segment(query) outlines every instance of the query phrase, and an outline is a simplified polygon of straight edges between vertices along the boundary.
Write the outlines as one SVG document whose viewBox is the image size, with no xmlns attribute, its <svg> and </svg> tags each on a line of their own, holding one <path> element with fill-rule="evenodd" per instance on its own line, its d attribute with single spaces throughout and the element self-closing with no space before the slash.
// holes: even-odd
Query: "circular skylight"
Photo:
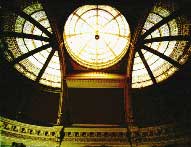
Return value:
<svg viewBox="0 0 191 147">
<path fill-rule="evenodd" d="M 79 64 L 88 68 L 97 69 L 101 69 L 109 67 L 117 63 L 124 56 L 127 51 L 130 41 L 130 31 L 129 26 L 125 18 L 119 11 L 112 7 L 105 5 L 86 5 L 81 7 L 80 7 L 73 12 L 69 17 L 65 25 L 64 29 L 64 33 L 63 35 L 66 48 L 71 57 Z"/>
</svg>

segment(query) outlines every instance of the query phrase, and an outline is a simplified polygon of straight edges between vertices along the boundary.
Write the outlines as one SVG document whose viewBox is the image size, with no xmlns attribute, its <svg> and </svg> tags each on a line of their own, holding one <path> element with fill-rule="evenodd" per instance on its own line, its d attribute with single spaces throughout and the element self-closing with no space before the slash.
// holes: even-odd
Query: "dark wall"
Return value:
<svg viewBox="0 0 191 147">
<path fill-rule="evenodd" d="M 73 123 L 109 123 L 107 124 L 121 123 L 123 115 L 123 89 L 104 89 L 87 88 L 83 89 L 69 89 L 69 94 L 70 104 L 72 107 L 71 111 L 71 115 Z"/>
<path fill-rule="evenodd" d="M 143 125 L 160 124 L 168 122 L 184 122 L 191 121 L 191 85 L 190 87 L 191 79 L 191 67 L 190 69 L 191 64 L 190 60 L 184 65 L 185 66 L 181 69 L 170 78 L 159 85 L 157 86 L 152 86 L 141 89 L 139 89 L 133 90 L 132 96 L 133 98 L 134 113 L 136 121 L 139 125 Z"/>
</svg>

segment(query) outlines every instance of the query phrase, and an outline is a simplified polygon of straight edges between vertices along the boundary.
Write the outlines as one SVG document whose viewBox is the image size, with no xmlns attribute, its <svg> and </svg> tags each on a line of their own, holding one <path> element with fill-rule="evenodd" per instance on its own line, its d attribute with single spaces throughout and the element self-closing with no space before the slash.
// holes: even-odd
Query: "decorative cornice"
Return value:
<svg viewBox="0 0 191 147">
<path fill-rule="evenodd" d="M 23 143 L 27 145 L 36 145 L 49 146 L 53 147 L 58 145 L 60 141 L 60 131 L 64 130 L 62 133 L 63 137 L 62 144 L 63 147 L 67 144 L 92 144 L 103 145 L 103 144 L 111 146 L 119 145 L 122 146 L 129 146 L 131 141 L 132 144 L 141 146 L 146 145 L 162 146 L 170 144 L 191 143 L 191 127 L 190 123 L 186 125 L 169 124 L 157 126 L 143 128 L 133 127 L 126 128 L 115 125 L 97 125 L 99 126 L 93 125 L 73 125 L 70 127 L 63 128 L 62 126 L 58 126 L 48 127 L 31 125 L 15 121 L 5 118 L 1 117 L 0 122 L 0 131 L 1 133 L 0 142 L 9 145 L 13 142 Z"/>
<path fill-rule="evenodd" d="M 125 76 L 123 75 L 115 74 L 100 72 L 89 72 L 87 73 L 83 73 L 73 74 L 69 75 L 66 77 L 67 85 L 69 88 L 124 88 L 125 82 Z"/>
</svg>

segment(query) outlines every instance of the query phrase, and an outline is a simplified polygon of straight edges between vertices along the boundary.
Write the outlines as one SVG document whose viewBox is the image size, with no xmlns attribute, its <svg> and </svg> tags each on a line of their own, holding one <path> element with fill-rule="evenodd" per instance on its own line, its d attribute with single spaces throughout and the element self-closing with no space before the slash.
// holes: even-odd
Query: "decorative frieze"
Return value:
<svg viewBox="0 0 191 147">
<path fill-rule="evenodd" d="M 125 75 L 113 74 L 101 72 L 91 72 L 87 73 L 83 73 L 68 75 L 66 78 L 67 86 L 70 88 L 124 88 L 126 80 L 125 79 Z"/>
<path fill-rule="evenodd" d="M 115 125 L 102 125 L 98 125 L 96 128 L 96 125 L 88 126 L 74 125 L 70 127 L 63 128 L 63 126 L 56 126 L 48 127 L 31 125 L 15 121 L 5 118 L 1 117 L 0 122 L 0 127 L 1 135 L 0 142 L 5 142 L 10 145 L 12 141 L 15 142 L 19 141 L 27 145 L 36 144 L 46 146 L 57 146 L 62 141 L 61 145 L 64 147 L 64 144 L 105 144 L 105 145 L 109 144 L 110 146 L 115 145 L 129 146 L 130 144 L 142 146 L 143 145 L 149 145 L 162 146 L 173 143 L 173 144 L 180 143 L 191 143 L 191 127 L 190 123 L 186 125 L 169 124 L 157 126 L 141 128 L 135 127 L 130 126 L 129 128 L 122 127 Z"/>
</svg>

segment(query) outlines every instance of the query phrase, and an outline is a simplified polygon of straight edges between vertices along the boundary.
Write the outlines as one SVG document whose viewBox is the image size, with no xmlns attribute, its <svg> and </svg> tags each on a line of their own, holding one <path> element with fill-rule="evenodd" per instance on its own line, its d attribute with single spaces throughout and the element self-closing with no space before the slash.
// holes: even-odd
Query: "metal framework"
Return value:
<svg viewBox="0 0 191 147">
<path fill-rule="evenodd" d="M 65 53 L 66 50 L 63 43 L 62 38 L 61 32 L 57 29 L 56 22 L 53 18 L 53 16 L 49 16 L 49 17 L 54 34 L 52 34 L 44 27 L 37 21 L 29 15 L 24 12 L 12 7 L 4 6 L 2 11 L 11 11 L 17 14 L 22 17 L 26 20 L 30 22 L 48 36 L 46 37 L 31 34 L 12 32 L 4 31 L 6 32 L 1 32 L 0 37 L 14 37 L 30 39 L 44 41 L 48 42 L 48 43 L 24 54 L 15 59 L 10 63 L 13 65 L 37 53 L 47 49 L 47 48 L 52 47 L 52 49 L 47 58 L 36 79 L 36 82 L 40 82 L 39 81 L 45 71 L 55 52 L 58 51 L 61 69 L 61 87 L 59 107 L 58 113 L 57 124 L 59 125 L 66 122 L 70 122 L 69 117 L 69 105 L 67 93 L 68 86 L 67 85 L 66 71 L 67 67 Z M 130 51 L 128 57 L 129 58 L 127 68 L 127 73 L 125 77 L 126 83 L 124 86 L 124 91 L 125 119 L 126 123 L 133 122 L 132 118 L 133 116 L 130 90 L 131 92 L 132 73 L 134 57 L 136 52 L 138 53 L 152 81 L 156 85 L 158 84 L 151 69 L 150 68 L 148 63 L 144 56 L 142 51 L 145 50 L 165 60 L 170 63 L 174 66 L 178 68 L 182 68 L 182 65 L 178 62 L 154 49 L 145 45 L 145 44 L 149 43 L 167 41 L 188 41 L 189 43 L 186 48 L 188 49 L 190 45 L 191 39 L 190 35 L 166 36 L 147 39 L 145 38 L 157 29 L 172 20 L 182 15 L 187 10 L 183 9 L 179 9 L 163 19 L 148 30 L 143 34 L 141 36 L 141 33 L 144 23 L 149 12 L 150 11 L 146 12 L 144 18 L 139 22 L 137 27 L 138 29 L 134 32 L 130 46 Z M 93 27 L 89 23 L 76 13 L 72 13 L 91 27 Z M 114 19 L 121 15 L 120 12 L 105 24 L 110 23 Z M 109 35 L 116 35 L 119 37 L 127 37 L 125 36 L 121 36 L 118 34 L 113 34 L 109 33 Z M 81 34 L 69 34 L 69 36 L 79 35 Z M 62 123 L 62 116 L 65 119 Z M 110 48 L 106 41 L 107 47 Z M 98 7 L 97 10 L 98 12 Z"/>
<path fill-rule="evenodd" d="M 187 8 L 181 8 L 177 10 L 176 10 L 166 17 L 163 17 L 159 22 L 155 24 L 145 32 L 143 34 L 139 33 L 139 38 L 136 42 L 135 47 L 136 48 L 134 53 L 131 53 L 133 57 L 131 58 L 135 58 L 135 55 L 137 52 L 142 61 L 154 85 L 158 85 L 158 84 L 152 70 L 150 68 L 148 62 L 145 58 L 143 54 L 143 51 L 146 51 L 155 55 L 168 62 L 174 66 L 175 67 L 179 69 L 183 67 L 183 65 L 178 62 L 180 61 L 177 61 L 166 55 L 147 45 L 145 44 L 151 44 L 156 42 L 173 41 L 187 41 L 187 43 L 183 54 L 185 54 L 188 50 L 190 46 L 191 39 L 191 35 L 189 32 L 189 35 L 181 35 L 171 36 L 173 35 L 150 38 L 146 38 L 150 35 L 158 29 L 165 24 L 166 24 L 174 19 L 175 19 L 182 16 L 182 15 L 186 15 Z M 132 67 L 133 67 L 133 62 L 128 65 Z M 133 71 L 131 67 L 129 72 L 132 72 Z M 131 75 L 130 73 L 128 74 Z"/>
</svg>

